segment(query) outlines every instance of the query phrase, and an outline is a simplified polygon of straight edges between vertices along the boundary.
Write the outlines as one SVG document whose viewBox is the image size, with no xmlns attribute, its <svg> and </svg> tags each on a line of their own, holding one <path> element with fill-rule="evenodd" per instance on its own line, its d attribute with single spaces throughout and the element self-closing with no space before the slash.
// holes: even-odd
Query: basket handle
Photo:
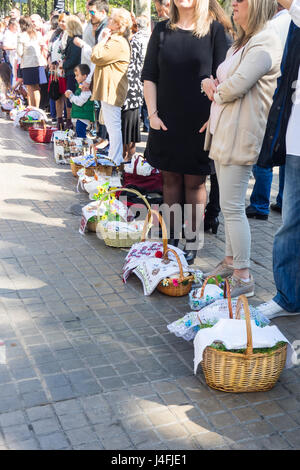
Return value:
<svg viewBox="0 0 300 470">
<path fill-rule="evenodd" d="M 111 194 L 113 194 L 119 191 L 121 192 L 125 191 L 130 192 L 136 195 L 143 200 L 148 210 L 147 216 L 146 217 L 145 222 L 149 220 L 148 224 L 147 222 L 147 227 L 152 221 L 151 211 L 151 207 L 147 199 L 138 191 L 134 189 L 126 188 L 116 188 L 114 189 L 106 192 L 103 196 L 107 196 Z M 99 213 L 100 207 L 102 203 L 104 200 L 104 198 L 100 200 L 97 211 L 97 218 L 99 218 Z M 149 215 L 150 213 L 150 217 L 149 219 Z M 145 228 L 145 223 L 144 226 Z M 143 233 L 144 235 L 144 230 Z"/>
<path fill-rule="evenodd" d="M 229 315 L 230 319 L 233 319 L 233 312 L 231 298 L 230 288 L 229 283 L 227 279 L 225 279 L 224 290 L 223 288 L 224 295 L 224 299 L 226 298 L 228 299 L 228 303 Z M 212 275 L 212 276 L 207 277 L 203 283 L 200 294 L 200 298 L 202 298 L 204 295 L 204 290 L 207 284 L 209 279 L 215 279 L 218 286 L 219 286 L 219 282 L 216 276 Z"/>
<path fill-rule="evenodd" d="M 245 295 L 241 295 L 238 299 L 237 303 L 236 312 L 236 319 L 240 319 L 240 312 L 242 304 L 244 308 L 246 322 L 247 338 L 247 342 L 246 355 L 249 356 L 253 354 L 253 342 L 251 324 L 250 313 L 248 301 Z"/>
<path fill-rule="evenodd" d="M 114 164 L 115 166 L 116 167 L 117 167 L 116 163 L 110 158 L 107 156 L 103 156 L 104 159 Z M 94 150 L 94 155 L 97 162 L 97 158 L 96 154 L 97 152 L 96 145 L 93 146 Z"/>
<path fill-rule="evenodd" d="M 150 211 L 149 211 L 144 223 L 143 231 L 141 241 L 144 242 L 146 238 L 146 235 L 149 230 L 149 226 L 153 219 L 153 215 L 155 215 L 158 220 L 162 230 L 163 248 L 163 253 L 165 254 L 168 248 L 168 244 L 167 229 L 164 221 L 160 213 L 150 208 Z"/>
<path fill-rule="evenodd" d="M 177 261 L 179 268 L 179 281 L 181 282 L 184 280 L 183 269 L 181 261 L 178 255 L 175 250 L 171 249 L 172 248 L 167 248 L 167 249 L 164 254 L 164 260 L 168 260 L 168 252 L 172 252 L 175 257 Z"/>
</svg>

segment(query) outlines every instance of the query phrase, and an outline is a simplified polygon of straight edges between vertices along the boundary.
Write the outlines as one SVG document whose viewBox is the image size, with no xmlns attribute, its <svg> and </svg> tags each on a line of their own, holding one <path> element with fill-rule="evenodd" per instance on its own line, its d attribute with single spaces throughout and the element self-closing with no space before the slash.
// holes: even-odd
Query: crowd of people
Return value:
<svg viewBox="0 0 300 470">
<path fill-rule="evenodd" d="M 220 210 L 224 216 L 226 244 L 224 258 L 209 275 L 219 275 L 229 279 L 232 298 L 241 295 L 254 296 L 255 281 L 251 272 L 251 234 L 248 218 L 268 219 L 273 166 L 280 165 L 280 187 L 276 202 L 271 208 L 282 213 L 283 225 L 276 235 L 274 245 L 274 275 L 277 293 L 273 300 L 260 306 L 261 312 L 270 317 L 300 313 L 300 221 L 297 209 L 300 198 L 300 146 L 297 132 L 300 128 L 300 0 L 232 0 L 233 14 L 229 19 L 217 0 L 157 0 L 155 4 L 159 21 L 152 29 L 146 16 L 136 17 L 123 8 L 110 9 L 107 0 L 88 0 L 87 5 L 88 22 L 85 15 L 52 12 L 50 20 L 45 22 L 37 15 L 21 18 L 16 7 L 0 25 L 3 57 L 10 68 L 12 87 L 21 79 L 28 90 L 28 104 L 39 107 L 43 93 L 50 96 L 50 111 L 60 130 L 75 127 L 78 136 L 85 137 L 87 133 L 97 134 L 98 144 L 103 147 L 109 142 L 109 157 L 116 163 L 130 160 L 136 152 L 136 143 L 141 141 L 140 118 L 148 135 L 145 157 L 150 164 L 163 172 L 163 202 L 170 207 L 188 205 L 191 209 L 190 223 L 170 217 L 169 226 L 169 244 L 176 246 L 182 235 L 186 241 L 185 253 L 188 262 L 193 264 L 197 251 L 199 210 L 203 212 L 204 230 L 217 233 Z M 249 207 L 245 207 L 246 192 L 252 171 L 256 180 Z M 211 184 L 208 204 L 205 183 L 209 175 Z"/>
</svg>

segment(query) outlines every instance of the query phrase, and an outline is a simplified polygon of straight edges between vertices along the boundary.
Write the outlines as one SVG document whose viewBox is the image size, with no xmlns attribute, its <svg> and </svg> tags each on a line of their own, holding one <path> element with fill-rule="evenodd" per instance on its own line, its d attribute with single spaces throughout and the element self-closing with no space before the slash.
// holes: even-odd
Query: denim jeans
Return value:
<svg viewBox="0 0 300 470">
<path fill-rule="evenodd" d="M 282 217 L 282 225 L 275 237 L 273 251 L 273 271 L 277 292 L 273 300 L 288 312 L 300 312 L 300 212 L 300 156 L 287 155 L 286 159 Z"/>
<path fill-rule="evenodd" d="M 255 165 L 253 167 L 253 174 L 255 178 L 255 183 L 250 199 L 250 203 L 253 208 L 258 212 L 262 214 L 269 215 L 269 210 L 271 189 L 273 177 L 273 170 L 270 168 L 262 168 Z M 281 166 L 279 172 L 279 190 L 276 202 L 282 208 L 282 197 L 284 185 L 284 166 Z"/>
<path fill-rule="evenodd" d="M 77 118 L 76 125 L 76 131 L 77 137 L 82 138 L 86 138 L 86 134 L 87 124 L 86 124 L 78 119 Z"/>
<path fill-rule="evenodd" d="M 50 98 L 49 100 L 50 112 L 51 117 L 54 119 L 56 118 L 56 107 L 55 102 L 54 100 Z"/>
</svg>

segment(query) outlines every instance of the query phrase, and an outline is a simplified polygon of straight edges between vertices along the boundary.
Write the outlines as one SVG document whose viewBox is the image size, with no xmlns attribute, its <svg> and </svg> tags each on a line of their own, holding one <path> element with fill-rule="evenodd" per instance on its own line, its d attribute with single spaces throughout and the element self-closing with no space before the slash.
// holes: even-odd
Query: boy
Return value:
<svg viewBox="0 0 300 470">
<path fill-rule="evenodd" d="M 91 94 L 91 90 L 85 91 L 81 91 L 81 84 L 86 81 L 87 77 L 90 72 L 90 67 L 86 64 L 80 64 L 74 68 L 75 78 L 78 85 L 76 90 L 74 94 L 70 89 L 65 92 L 65 96 L 69 99 L 72 104 L 71 118 L 76 120 L 76 133 L 78 137 L 86 138 L 86 131 L 87 127 L 90 123 L 95 121 L 94 102 L 90 100 Z"/>
</svg>

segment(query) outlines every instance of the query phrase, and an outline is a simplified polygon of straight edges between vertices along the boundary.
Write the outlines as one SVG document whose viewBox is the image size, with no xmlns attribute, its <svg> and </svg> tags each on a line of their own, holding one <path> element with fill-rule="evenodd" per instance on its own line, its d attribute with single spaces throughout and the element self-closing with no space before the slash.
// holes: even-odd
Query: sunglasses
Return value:
<svg viewBox="0 0 300 470">
<path fill-rule="evenodd" d="M 237 3 L 243 3 L 244 0 L 236 0 Z"/>
<path fill-rule="evenodd" d="M 90 15 L 94 16 L 96 12 L 92 10 L 90 10 L 89 13 Z"/>
</svg>

